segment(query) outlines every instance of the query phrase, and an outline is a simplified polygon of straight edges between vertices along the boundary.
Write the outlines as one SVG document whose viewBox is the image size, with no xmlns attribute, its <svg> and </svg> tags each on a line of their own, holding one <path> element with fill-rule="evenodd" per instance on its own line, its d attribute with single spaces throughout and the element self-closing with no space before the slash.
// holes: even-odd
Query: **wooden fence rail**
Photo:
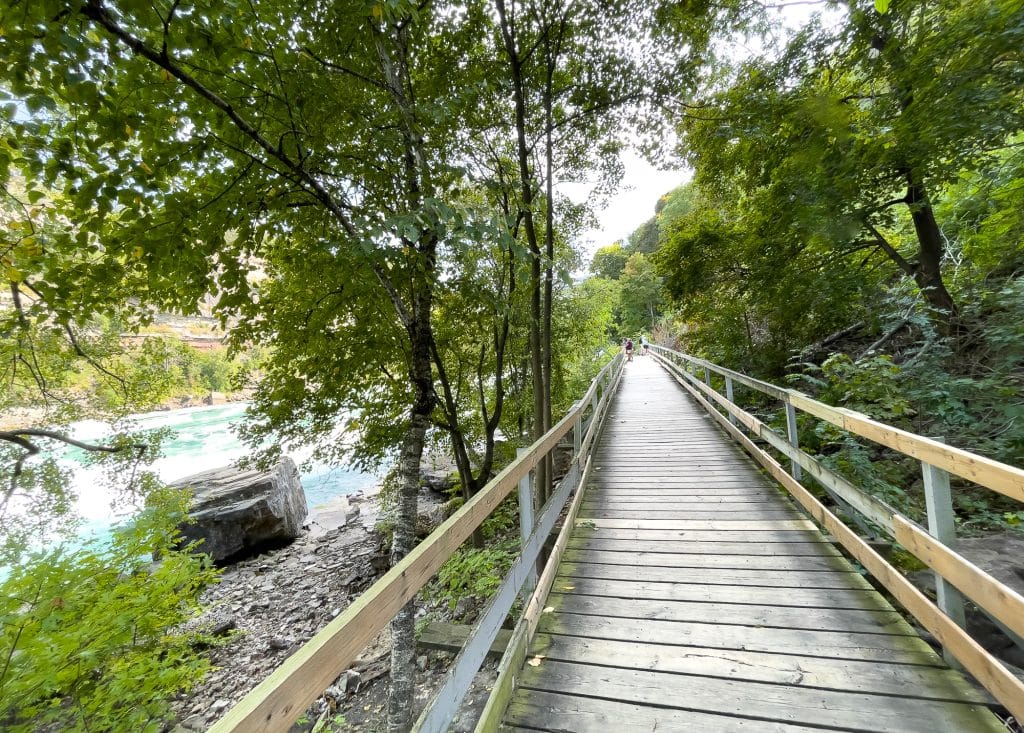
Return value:
<svg viewBox="0 0 1024 733">
<path fill-rule="evenodd" d="M 815 520 L 832 534 L 914 617 L 940 641 L 946 650 L 1019 720 L 1024 720 L 1024 684 L 963 630 L 963 610 L 957 606 L 956 590 L 968 597 L 1015 637 L 1024 636 L 1024 597 L 972 564 L 946 544 L 952 537 L 952 512 L 947 472 L 1024 502 L 1024 470 L 880 423 L 860 413 L 827 405 L 794 390 L 778 387 L 695 357 L 652 344 L 652 350 L 681 383 L 735 439 L 783 485 Z M 852 433 L 921 461 L 929 508 L 929 532 L 882 501 L 865 492 L 800 449 L 795 428 L 797 409 Z M 929 566 L 936 574 L 941 607 L 937 606 L 812 495 L 800 482 L 801 468 L 818 481 L 841 506 L 853 508 Z M 787 437 L 779 434 L 733 402 L 734 381 L 783 402 L 787 416 Z M 772 456 L 757 446 L 737 425 L 741 425 L 791 460 L 791 469 L 788 473 Z M 713 372 L 725 379 L 725 395 L 712 388 L 710 376 Z"/>
<path fill-rule="evenodd" d="M 576 450 L 569 473 L 563 480 L 524 542 L 524 548 L 494 600 L 489 605 L 437 697 L 417 723 L 417 729 L 434 731 L 446 728 L 523 583 L 568 496 L 580 482 L 607 404 L 620 376 L 623 358 L 618 353 L 598 374 L 583 397 L 548 433 L 541 437 L 336 618 L 299 649 L 210 728 L 210 733 L 265 733 L 286 731 L 336 678 L 347 669 L 361 651 L 419 591 L 465 540 L 562 440 L 572 430 Z"/>
</svg>

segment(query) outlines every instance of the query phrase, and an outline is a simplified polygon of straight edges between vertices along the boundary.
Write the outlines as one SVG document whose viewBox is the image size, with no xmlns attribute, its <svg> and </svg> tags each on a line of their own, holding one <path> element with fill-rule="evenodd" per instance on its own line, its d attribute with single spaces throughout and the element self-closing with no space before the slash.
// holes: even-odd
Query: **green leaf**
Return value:
<svg viewBox="0 0 1024 733">
<path fill-rule="evenodd" d="M 889 9 L 891 0 L 874 0 L 874 4 L 875 8 L 878 13 L 883 15 L 887 13 Z"/>
</svg>

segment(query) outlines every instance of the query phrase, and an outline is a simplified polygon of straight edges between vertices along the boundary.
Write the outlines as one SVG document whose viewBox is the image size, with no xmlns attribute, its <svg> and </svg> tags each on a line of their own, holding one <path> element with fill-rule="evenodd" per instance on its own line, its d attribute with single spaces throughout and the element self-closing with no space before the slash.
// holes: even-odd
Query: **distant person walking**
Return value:
<svg viewBox="0 0 1024 733">
<path fill-rule="evenodd" d="M 627 361 L 631 362 L 633 357 L 634 345 L 631 339 L 628 338 L 625 340 L 624 347 Z"/>
</svg>

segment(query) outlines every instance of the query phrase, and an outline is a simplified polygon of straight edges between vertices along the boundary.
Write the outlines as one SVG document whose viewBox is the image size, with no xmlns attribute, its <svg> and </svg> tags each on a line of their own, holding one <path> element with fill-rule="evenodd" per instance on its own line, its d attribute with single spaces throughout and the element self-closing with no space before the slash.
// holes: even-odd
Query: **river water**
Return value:
<svg viewBox="0 0 1024 733">
<path fill-rule="evenodd" d="M 247 447 L 239 441 L 232 428 L 244 420 L 245 403 L 233 403 L 221 406 L 188 408 L 135 415 L 133 419 L 139 429 L 171 428 L 175 435 L 163 443 L 163 456 L 151 466 L 163 481 L 172 481 L 203 471 L 229 465 L 249 452 Z M 363 472 L 344 466 L 333 466 L 309 460 L 310 450 L 296 450 L 287 452 L 299 467 L 303 486 L 310 509 L 323 504 L 334 498 L 370 488 L 380 479 L 377 475 Z M 84 520 L 83 534 L 102 536 L 120 517 L 114 514 L 110 507 L 112 497 L 99 470 L 81 464 L 81 451 L 73 450 L 66 453 L 62 463 L 73 470 L 75 490 L 78 495 L 78 509 Z M 98 442 L 110 433 L 110 425 L 97 421 L 83 421 L 72 425 L 72 435 L 80 440 Z"/>
</svg>

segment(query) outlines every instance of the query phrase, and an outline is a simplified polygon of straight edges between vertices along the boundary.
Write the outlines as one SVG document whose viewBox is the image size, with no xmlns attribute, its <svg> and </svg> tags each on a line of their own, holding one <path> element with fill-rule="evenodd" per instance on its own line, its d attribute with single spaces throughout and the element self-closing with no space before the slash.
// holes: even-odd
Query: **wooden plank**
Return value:
<svg viewBox="0 0 1024 733">
<path fill-rule="evenodd" d="M 744 488 L 717 489 L 683 488 L 650 488 L 645 490 L 628 487 L 602 486 L 592 484 L 587 491 L 587 502 L 655 503 L 672 502 L 687 505 L 699 503 L 713 503 L 725 501 L 754 502 L 777 499 L 777 495 L 767 492 Z"/>
<path fill-rule="evenodd" d="M 746 681 L 739 682 L 711 677 L 669 674 L 653 671 L 599 667 L 545 660 L 537 667 L 526 667 L 521 684 L 526 688 L 642 704 L 670 707 L 795 724 L 890 733 L 962 733 L 966 731 L 1005 731 L 995 717 L 980 705 L 798 687 Z"/>
<path fill-rule="evenodd" d="M 469 637 L 472 627 L 468 625 L 434 621 L 428 624 L 419 631 L 417 638 L 417 646 L 425 648 L 456 652 L 461 650 Z M 501 629 L 498 633 L 488 652 L 490 656 L 500 656 L 504 653 L 512 634 L 511 630 Z"/>
<path fill-rule="evenodd" d="M 577 525 L 586 520 L 586 526 L 599 530 L 604 529 L 639 529 L 684 531 L 689 530 L 708 530 L 728 532 L 761 531 L 770 530 L 814 530 L 814 524 L 805 519 L 733 520 L 695 520 L 673 519 L 664 520 L 648 519 L 579 519 Z"/>
<path fill-rule="evenodd" d="M 802 516 L 795 510 L 780 506 L 767 508 L 728 508 L 689 510 L 672 510 L 648 511 L 641 509 L 581 509 L 580 515 L 581 519 L 607 520 L 647 520 L 656 521 L 679 520 L 683 521 L 706 520 L 738 521 L 745 520 L 781 520 L 794 519 Z"/>
<path fill-rule="evenodd" d="M 898 663 L 945 667 L 944 661 L 919 637 L 842 631 L 772 628 L 625 618 L 575 614 L 566 612 L 551 612 L 543 616 L 539 629 L 545 633 L 669 646 L 695 646 L 713 649 L 731 649 L 784 654 L 803 654 L 823 658 L 867 660 L 884 663 Z"/>
<path fill-rule="evenodd" d="M 903 517 L 897 516 L 895 520 L 896 540 L 909 551 L 951 583 L 974 602 L 1019 635 L 1024 635 L 1024 598 L 1008 586 L 1002 583 Z"/>
<path fill-rule="evenodd" d="M 620 543 L 618 548 L 573 547 L 571 543 L 565 559 L 578 562 L 597 562 L 607 564 L 685 568 L 704 568 L 735 569 L 749 571 L 771 570 L 776 571 L 856 572 L 846 560 L 835 555 L 795 556 L 768 554 L 759 555 L 755 554 L 685 553 L 666 551 L 649 547 L 658 543 L 647 543 L 643 548 Z"/>
<path fill-rule="evenodd" d="M 555 584 L 549 597 L 549 605 L 556 610 L 583 615 L 719 624 L 815 630 L 826 629 L 840 629 L 851 632 L 893 634 L 912 636 L 917 635 L 897 611 L 861 610 L 818 608 L 811 615 L 806 608 L 782 607 L 767 605 L 685 602 L 583 595 L 575 592 L 576 588 L 573 584 L 560 585 Z"/>
<path fill-rule="evenodd" d="M 636 733 L 822 733 L 820 728 L 810 727 L 654 706 L 639 705 L 622 701 L 562 694 L 540 690 L 531 690 L 517 695 L 510 705 L 505 719 L 520 724 L 525 728 L 508 727 L 501 730 L 552 731 L 582 733 L 607 733 L 611 731 L 626 731 Z M 624 721 L 628 721 L 628 727 L 624 727 Z"/>
<path fill-rule="evenodd" d="M 874 609 L 887 610 L 889 607 L 877 592 L 859 589 L 776 588 L 770 587 L 751 588 L 740 586 L 667 583 L 633 579 L 629 580 L 579 577 L 561 573 L 556 580 L 559 585 L 573 585 L 576 593 L 605 596 L 714 603 L 729 603 L 817 608 Z"/>
<path fill-rule="evenodd" d="M 573 537 L 568 545 L 574 549 L 615 550 L 628 549 L 655 552 L 670 552 L 680 554 L 707 554 L 724 556 L 757 557 L 836 557 L 841 554 L 829 543 L 823 541 L 791 542 L 721 542 L 663 539 L 627 538 L 619 539 L 607 537 L 603 536 Z"/>
<path fill-rule="evenodd" d="M 820 588 L 839 589 L 854 588 L 871 589 L 870 585 L 858 572 L 851 570 L 844 573 L 789 570 L 746 570 L 740 569 L 660 566 L 624 563 L 618 564 L 580 561 L 567 558 L 562 563 L 560 572 L 569 576 L 599 579 L 640 580 L 650 582 L 709 585 L 748 586 L 752 588 Z M 752 594 L 759 591 L 747 590 Z"/>
<path fill-rule="evenodd" d="M 545 634 L 537 636 L 530 653 L 548 659 L 594 665 L 756 681 L 787 685 L 890 695 L 896 693 L 906 697 L 988 704 L 990 698 L 982 691 L 967 682 L 961 674 L 948 669 L 917 665 L 883 664 L 871 661 L 824 659 L 810 655 L 774 654 L 741 650 L 724 650 L 685 646 L 672 649 L 668 654 L 663 646 Z"/>
<path fill-rule="evenodd" d="M 579 520 L 575 526 L 576 532 L 574 536 L 582 538 L 631 539 L 650 541 L 665 540 L 681 540 L 711 542 L 719 541 L 736 543 L 799 542 L 815 542 L 827 544 L 827 540 L 817 531 L 809 529 L 797 530 L 746 530 L 734 533 L 722 530 L 623 528 L 597 527 L 597 519 L 592 526 Z"/>
<path fill-rule="evenodd" d="M 610 488 L 622 491 L 653 492 L 660 490 L 696 493 L 720 493 L 724 494 L 739 493 L 764 490 L 764 482 L 762 478 L 756 481 L 744 480 L 740 481 L 724 480 L 713 481 L 705 479 L 660 478 L 623 478 L 603 478 L 594 482 L 594 486 L 601 488 Z"/>
</svg>

